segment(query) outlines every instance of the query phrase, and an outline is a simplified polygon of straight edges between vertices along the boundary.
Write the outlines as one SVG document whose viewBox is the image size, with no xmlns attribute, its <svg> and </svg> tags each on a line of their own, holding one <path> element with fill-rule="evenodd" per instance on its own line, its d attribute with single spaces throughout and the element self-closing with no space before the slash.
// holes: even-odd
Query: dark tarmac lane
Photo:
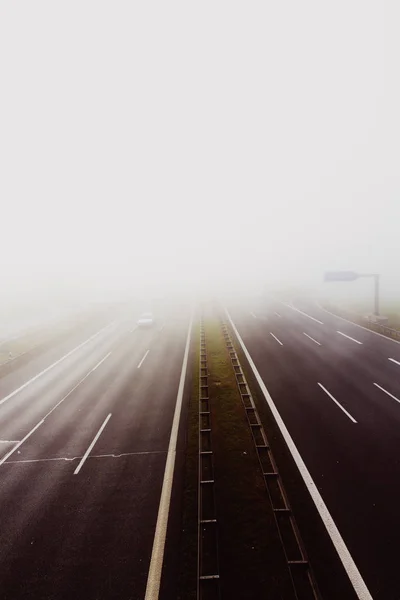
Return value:
<svg viewBox="0 0 400 600">
<path fill-rule="evenodd" d="M 400 344 L 336 317 L 310 301 L 298 298 L 286 304 L 269 298 L 248 302 L 246 308 L 233 305 L 228 307 L 233 321 L 332 517 L 370 593 L 375 600 L 398 600 L 400 596 L 398 569 L 400 522 L 398 508 L 400 499 Z M 307 539 L 307 522 L 303 520 L 300 506 L 296 517 L 309 549 L 313 542 Z"/>
<path fill-rule="evenodd" d="M 92 326 L 47 349 L 25 364 L 0 374 L 0 597 L 4 600 L 34 599 L 40 600 L 82 598 L 86 600 L 109 599 L 144 599 L 168 447 L 189 324 L 189 313 L 168 316 L 152 329 L 134 329 L 136 319 L 115 321 L 95 332 Z"/>
</svg>

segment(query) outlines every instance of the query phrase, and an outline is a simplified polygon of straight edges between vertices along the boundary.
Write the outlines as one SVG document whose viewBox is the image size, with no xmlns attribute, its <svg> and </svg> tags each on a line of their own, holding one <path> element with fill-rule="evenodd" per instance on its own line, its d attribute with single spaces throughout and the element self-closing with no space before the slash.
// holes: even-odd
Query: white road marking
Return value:
<svg viewBox="0 0 400 600">
<path fill-rule="evenodd" d="M 3 444 L 18 443 L 21 441 L 19 440 L 0 440 L 0 444 Z"/>
<path fill-rule="evenodd" d="M 303 334 L 315 343 L 319 345 L 320 347 L 321 345 L 321 343 L 316 340 L 307 334 L 308 333 L 303 332 Z"/>
<path fill-rule="evenodd" d="M 347 335 L 340 331 L 337 331 L 337 333 L 347 338 L 360 345 L 364 344 L 363 343 Z"/>
<path fill-rule="evenodd" d="M 90 453 L 90 452 L 94 446 L 112 415 L 112 413 L 109 413 L 96 435 L 92 442 L 88 448 L 74 472 L 74 475 L 77 475 L 81 469 L 83 465 Z"/>
<path fill-rule="evenodd" d="M 111 350 L 107 355 L 103 357 L 91 371 L 92 372 L 94 372 L 108 357 L 112 354 Z"/>
<path fill-rule="evenodd" d="M 317 319 L 311 316 L 297 308 L 289 304 L 285 303 L 282 303 L 286 306 L 297 312 L 310 319 L 322 325 L 324 324 L 324 323 Z"/>
<path fill-rule="evenodd" d="M 253 318 L 257 319 L 257 316 L 253 313 L 255 312 L 250 312 L 250 314 Z"/>
<path fill-rule="evenodd" d="M 280 318 L 282 316 L 277 312 L 273 313 L 278 317 Z"/>
<path fill-rule="evenodd" d="M 399 362 L 396 360 L 392 358 L 388 358 L 388 360 L 398 365 L 400 365 L 400 362 Z"/>
<path fill-rule="evenodd" d="M 163 560 L 170 505 L 176 454 L 176 449 L 183 397 L 190 344 L 193 319 L 193 314 L 190 319 L 178 391 L 171 432 L 167 456 L 157 520 L 145 595 L 144 600 L 158 600 L 159 596 Z"/>
<path fill-rule="evenodd" d="M 148 349 L 144 356 L 140 362 L 137 367 L 139 369 L 143 363 L 149 353 L 150 349 L 149 351 Z"/>
<path fill-rule="evenodd" d="M 357 422 L 350 414 L 334 397 L 322 384 L 318 382 L 318 384 L 321 388 L 336 404 L 348 417 L 353 423 L 357 423 Z"/>
<path fill-rule="evenodd" d="M 399 403 L 400 403 L 400 399 L 399 399 L 385 389 L 383 387 L 376 383 L 373 384 L 393 399 Z"/>
<path fill-rule="evenodd" d="M 400 344 L 400 340 L 395 340 L 385 335 L 368 328 L 348 320 L 343 317 L 340 316 L 335 314 L 323 307 L 318 303 L 317 302 L 317 307 L 328 314 L 348 323 L 356 327 L 362 328 L 364 330 L 368 332 L 379 336 L 394 343 Z"/>
<path fill-rule="evenodd" d="M 270 334 L 282 347 L 283 345 L 283 344 L 271 331 Z"/>
<path fill-rule="evenodd" d="M 0 405 L 4 403 L 10 399 L 29 385 L 38 379 L 63 361 L 68 357 L 91 341 L 101 333 L 110 327 L 115 323 L 112 322 L 87 339 L 87 340 L 80 344 L 72 350 L 56 361 L 48 367 L 43 370 L 26 382 L 21 386 L 6 396 L 0 401 Z"/>
<path fill-rule="evenodd" d="M 159 330 L 159 334 L 160 333 L 162 332 L 164 328 L 164 323 Z"/>
<path fill-rule="evenodd" d="M 246 357 L 268 404 L 277 424 L 288 447 L 306 486 L 337 552 L 351 582 L 359 600 L 373 600 L 371 595 L 348 549 L 325 503 L 302 458 L 264 383 L 250 355 L 227 310 L 226 311 L 227 316 Z"/>
<path fill-rule="evenodd" d="M 77 388 L 80 385 L 87 379 L 94 369 L 91 369 L 63 398 L 51 409 L 50 409 L 38 424 L 19 442 L 17 444 L 0 462 L 0 466 L 6 461 L 8 457 L 12 455 L 21 445 L 24 441 L 30 437 L 34 432 L 46 419 L 53 411 L 73 393 Z"/>
<path fill-rule="evenodd" d="M 25 437 L 14 447 L 2 458 L 0 462 L 0 466 L 22 445 L 36 430 L 38 427 L 44 423 L 44 419 L 42 419 L 39 423 L 38 422 Z"/>
</svg>

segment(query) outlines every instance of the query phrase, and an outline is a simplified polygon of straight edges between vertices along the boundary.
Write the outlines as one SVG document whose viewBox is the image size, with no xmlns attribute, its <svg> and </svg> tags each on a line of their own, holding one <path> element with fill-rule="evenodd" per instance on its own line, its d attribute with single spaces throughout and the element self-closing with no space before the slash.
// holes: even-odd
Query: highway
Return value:
<svg viewBox="0 0 400 600">
<path fill-rule="evenodd" d="M 96 328 L 92 324 L 27 361 L 0 372 L 0 587 L 2 600 L 35 599 L 143 599 L 145 594 L 167 454 L 190 320 L 188 310 L 176 314 L 170 313 L 152 329 L 136 329 L 134 316 L 117 318 Z M 172 503 L 171 518 L 177 508 Z"/>
<path fill-rule="evenodd" d="M 376 600 L 395 600 L 400 598 L 400 584 L 398 576 L 398 509 L 400 498 L 400 344 L 348 322 L 325 311 L 316 303 L 302 299 L 294 299 L 290 302 L 258 298 L 243 305 L 233 304 L 228 306 L 229 313 L 299 452 L 332 517 L 371 596 Z M 290 494 L 298 523 L 311 557 L 318 563 L 318 547 L 308 530 L 307 518 L 300 503 Z"/>
</svg>

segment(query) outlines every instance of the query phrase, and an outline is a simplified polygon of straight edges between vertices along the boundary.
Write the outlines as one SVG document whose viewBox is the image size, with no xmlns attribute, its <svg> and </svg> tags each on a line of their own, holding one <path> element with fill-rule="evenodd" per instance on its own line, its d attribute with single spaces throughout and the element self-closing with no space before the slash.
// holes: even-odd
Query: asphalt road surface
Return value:
<svg viewBox="0 0 400 600">
<path fill-rule="evenodd" d="M 144 599 L 168 447 L 189 324 L 189 313 L 169 315 L 152 329 L 135 329 L 135 318 L 117 320 L 94 331 L 92 327 L 77 333 L 24 364 L 0 374 L 0 593 L 2 600 L 36 599 Z"/>
<path fill-rule="evenodd" d="M 348 549 L 372 597 L 376 600 L 398 600 L 400 596 L 400 582 L 398 569 L 400 522 L 399 516 L 400 494 L 400 344 L 375 334 L 326 312 L 316 304 L 306 300 L 296 299 L 286 304 L 270 298 L 247 303 L 246 307 L 228 306 L 233 321 L 248 350 Z M 300 528 L 307 539 L 307 523 L 302 523 L 300 514 Z"/>
</svg>

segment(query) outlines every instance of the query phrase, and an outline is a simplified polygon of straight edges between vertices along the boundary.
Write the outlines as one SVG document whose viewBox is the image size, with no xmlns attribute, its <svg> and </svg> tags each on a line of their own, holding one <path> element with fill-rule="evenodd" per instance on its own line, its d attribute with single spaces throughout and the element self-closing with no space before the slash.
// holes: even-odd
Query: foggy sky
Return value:
<svg viewBox="0 0 400 600">
<path fill-rule="evenodd" d="M 320 282 L 324 269 L 335 268 L 382 272 L 387 290 L 396 291 L 400 251 L 400 165 L 399 6 L 397 1 L 369 0 L 253 2 L 108 2 L 80 0 L 67 3 L 2 1 L 0 11 L 0 116 L 1 206 L 0 265 L 3 281 L 11 288 L 55 279 L 76 285 L 153 285 L 185 286 L 236 281 L 236 285 L 270 282 Z"/>
</svg>

